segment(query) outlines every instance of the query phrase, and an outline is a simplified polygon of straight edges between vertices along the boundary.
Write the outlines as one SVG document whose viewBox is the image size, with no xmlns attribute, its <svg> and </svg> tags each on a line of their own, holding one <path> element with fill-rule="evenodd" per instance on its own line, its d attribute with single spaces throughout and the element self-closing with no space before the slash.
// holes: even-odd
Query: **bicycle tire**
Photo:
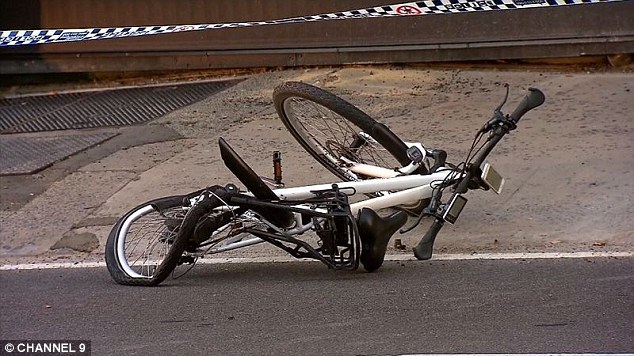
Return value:
<svg viewBox="0 0 634 356">
<path fill-rule="evenodd" d="M 107 266 L 111 276 L 116 282 L 123 285 L 140 286 L 155 286 L 161 283 L 174 271 L 187 248 L 192 247 L 190 243 L 194 237 L 199 221 L 206 216 L 215 208 L 221 205 L 221 201 L 214 197 L 204 199 L 195 206 L 188 209 L 186 214 L 176 217 L 177 221 L 170 222 L 173 238 L 165 243 L 168 247 L 164 258 L 156 265 L 151 274 L 146 276 L 133 270 L 129 264 L 122 248 L 130 231 L 129 226 L 151 212 L 157 212 L 161 215 L 170 209 L 182 209 L 184 200 L 187 200 L 188 196 L 172 196 L 154 200 L 140 205 L 128 212 L 113 228 L 108 238 L 105 257 Z M 207 225 L 204 229 L 211 234 L 218 227 Z M 155 233 L 165 233 L 165 228 L 159 228 L 151 231 Z M 233 216 L 232 212 L 220 212 L 229 216 Z M 169 226 L 163 221 L 163 225 L 169 230 Z M 227 219 L 218 219 L 219 222 Z M 175 218 L 166 217 L 170 220 Z M 121 238 L 125 239 L 120 242 Z"/>
<path fill-rule="evenodd" d="M 170 221 L 172 228 L 179 226 L 185 216 L 184 211 L 180 217 L 176 213 L 182 210 L 184 196 L 171 196 L 153 200 L 139 205 L 128 212 L 117 222 L 109 234 L 106 245 L 105 252 L 106 266 L 113 280 L 121 285 L 146 286 L 152 286 L 157 285 L 167 277 L 178 261 L 174 262 L 173 258 L 167 261 L 167 256 L 172 250 L 174 246 L 167 241 L 174 232 L 167 223 L 168 219 L 174 219 Z M 160 262 L 148 264 L 146 273 L 144 273 L 145 265 L 135 266 L 134 256 L 126 254 L 126 242 L 135 244 L 133 250 L 148 237 L 146 249 L 141 252 L 141 256 L 149 249 L 148 255 L 142 258 L 148 259 L 154 248 L 158 243 L 167 245 L 168 251 Z M 179 252 L 175 250 L 172 254 L 182 254 L 184 247 Z M 167 214 L 173 210 L 176 214 L 171 216 Z M 159 215 L 155 217 L 147 218 L 151 215 Z M 134 237 L 138 235 L 138 242 Z M 153 223 L 152 219 L 156 219 Z"/>
<path fill-rule="evenodd" d="M 369 157 L 362 157 L 358 154 L 363 150 L 353 152 L 345 147 L 351 147 L 349 143 L 336 143 L 338 149 L 345 152 L 347 158 L 352 157 L 359 163 L 366 163 L 385 168 L 392 169 L 409 164 L 410 160 L 407 156 L 407 145 L 384 125 L 379 123 L 358 108 L 341 98 L 329 92 L 314 86 L 300 82 L 286 82 L 275 89 L 273 93 L 273 99 L 276 111 L 287 129 L 303 148 L 321 164 L 327 169 L 338 177 L 348 181 L 364 179 L 362 177 L 354 176 L 344 169 L 343 164 L 336 158 L 337 154 L 333 154 L 326 138 L 326 143 L 320 142 L 316 135 L 308 133 L 308 127 L 301 123 L 298 114 L 292 107 L 296 102 L 298 107 L 303 102 L 321 112 L 322 108 L 327 110 L 326 115 L 332 115 L 332 119 L 342 119 L 346 121 L 345 128 L 352 137 L 342 136 L 343 140 L 351 141 L 359 133 L 350 124 L 371 137 L 380 147 L 383 151 L 378 151 L 381 155 L 369 153 Z M 421 166 L 416 173 L 423 174 L 427 172 L 426 168 Z M 370 149 L 374 148 L 374 143 L 367 143 Z M 326 116 L 321 116 L 322 121 L 326 122 Z M 328 128 L 334 135 L 334 131 L 329 127 Z"/>
</svg>

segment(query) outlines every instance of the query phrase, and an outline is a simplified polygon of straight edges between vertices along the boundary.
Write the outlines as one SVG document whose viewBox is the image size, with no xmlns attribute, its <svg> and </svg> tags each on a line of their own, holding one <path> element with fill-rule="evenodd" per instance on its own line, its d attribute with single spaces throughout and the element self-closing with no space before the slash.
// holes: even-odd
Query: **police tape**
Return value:
<svg viewBox="0 0 634 356">
<path fill-rule="evenodd" d="M 561 6 L 611 2 L 633 0 L 427 0 L 361 9 L 323 14 L 274 20 L 207 24 L 147 26 L 113 27 L 107 28 L 58 29 L 40 30 L 6 30 L 0 31 L 0 47 L 68 42 L 119 38 L 218 29 L 251 27 L 268 25 L 292 24 L 333 20 L 406 16 L 416 16 L 432 14 L 461 13 L 528 8 Z"/>
</svg>

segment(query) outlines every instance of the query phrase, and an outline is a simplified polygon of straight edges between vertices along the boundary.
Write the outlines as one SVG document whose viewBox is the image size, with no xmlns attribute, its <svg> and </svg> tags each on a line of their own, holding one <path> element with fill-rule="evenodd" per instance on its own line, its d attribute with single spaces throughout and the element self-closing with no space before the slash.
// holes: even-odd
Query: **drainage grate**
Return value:
<svg viewBox="0 0 634 356">
<path fill-rule="evenodd" d="M 52 136 L 48 137 L 2 136 L 2 140 L 0 140 L 0 175 L 7 175 L 30 174 L 46 168 L 55 162 L 73 154 L 98 144 L 116 135 L 116 133 L 94 133 L 88 134 L 80 133 L 79 134 Z"/>
<path fill-rule="evenodd" d="M 17 133 L 89 128 L 131 125 L 149 121 L 155 119 L 175 110 L 194 103 L 236 84 L 241 80 L 202 82 L 161 86 L 118 89 L 100 91 L 36 96 L 6 99 L 0 99 L 0 133 Z"/>
</svg>

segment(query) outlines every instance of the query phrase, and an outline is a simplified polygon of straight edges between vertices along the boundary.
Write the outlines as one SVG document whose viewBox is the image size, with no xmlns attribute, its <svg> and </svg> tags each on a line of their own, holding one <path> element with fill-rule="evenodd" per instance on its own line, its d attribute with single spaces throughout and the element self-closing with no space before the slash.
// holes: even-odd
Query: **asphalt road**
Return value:
<svg viewBox="0 0 634 356">
<path fill-rule="evenodd" d="M 263 354 L 346 355 L 436 353 L 634 353 L 634 258 L 595 258 L 590 259 L 397 262 L 389 262 L 377 273 L 330 271 L 318 263 L 226 264 L 197 266 L 187 275 L 157 288 L 124 287 L 111 282 L 105 268 L 5 271 L 0 272 L 0 339 L 90 339 L 94 355 L 180 355 L 201 354 L 230 355 Z"/>
</svg>

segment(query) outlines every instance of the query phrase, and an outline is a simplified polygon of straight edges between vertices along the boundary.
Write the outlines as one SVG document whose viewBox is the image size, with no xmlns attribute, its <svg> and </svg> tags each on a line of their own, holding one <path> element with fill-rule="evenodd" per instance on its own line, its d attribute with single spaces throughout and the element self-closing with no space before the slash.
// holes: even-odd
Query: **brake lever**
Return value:
<svg viewBox="0 0 634 356">
<path fill-rule="evenodd" d="M 501 110 L 506 103 L 508 99 L 509 93 L 509 84 L 504 82 L 504 87 L 506 88 L 506 92 L 504 97 L 502 101 L 494 110 L 494 114 L 492 118 L 478 131 L 478 134 L 485 133 L 489 131 L 498 123 L 505 120 L 505 117 Z"/>
<path fill-rule="evenodd" d="M 506 92 L 505 96 L 502 101 L 494 111 L 495 112 L 501 112 L 501 108 L 504 106 L 507 101 L 509 94 L 509 85 L 508 83 L 504 83 L 504 87 L 506 88 Z"/>
</svg>

